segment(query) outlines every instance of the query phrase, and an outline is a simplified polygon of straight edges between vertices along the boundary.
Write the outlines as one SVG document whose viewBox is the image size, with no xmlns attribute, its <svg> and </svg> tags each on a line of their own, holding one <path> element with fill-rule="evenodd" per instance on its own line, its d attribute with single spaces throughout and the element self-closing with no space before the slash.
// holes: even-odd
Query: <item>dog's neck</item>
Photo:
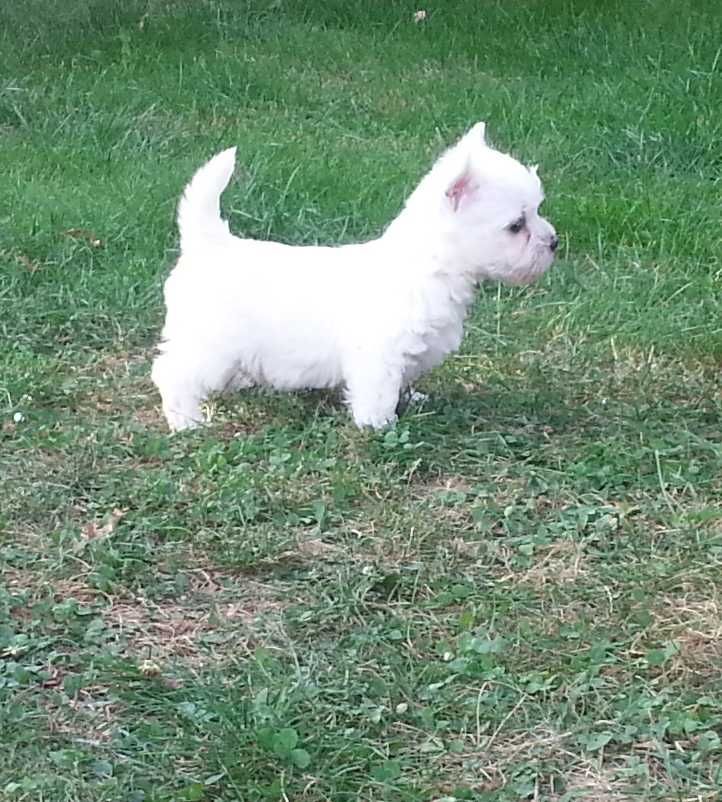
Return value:
<svg viewBox="0 0 722 802">
<path fill-rule="evenodd" d="M 438 354 L 445 354 L 457 349 L 463 333 L 463 321 L 474 299 L 478 281 L 475 272 L 458 268 L 460 264 L 447 256 L 454 251 L 442 237 L 434 235 L 429 226 L 425 227 L 411 210 L 405 208 L 376 242 L 390 253 L 399 255 L 391 260 L 395 269 L 401 271 L 409 278 L 401 283 L 410 296 L 413 321 L 411 329 L 422 336 L 423 348 L 430 348 Z"/>
<path fill-rule="evenodd" d="M 447 285 L 452 297 L 468 306 L 479 282 L 478 272 L 475 265 L 466 263 L 461 253 L 453 241 L 453 234 L 430 222 L 427 215 L 412 207 L 406 206 L 381 235 L 379 242 L 406 255 L 405 262 L 417 281 L 438 281 Z"/>
</svg>

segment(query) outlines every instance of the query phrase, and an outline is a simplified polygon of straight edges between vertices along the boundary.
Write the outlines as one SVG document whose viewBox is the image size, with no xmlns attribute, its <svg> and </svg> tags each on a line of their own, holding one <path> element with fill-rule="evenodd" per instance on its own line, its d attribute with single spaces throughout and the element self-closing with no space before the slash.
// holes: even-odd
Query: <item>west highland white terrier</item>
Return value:
<svg viewBox="0 0 722 802">
<path fill-rule="evenodd" d="M 381 428 L 393 422 L 402 394 L 410 393 L 412 383 L 460 346 L 464 320 L 479 281 L 489 279 L 513 285 L 530 284 L 551 266 L 558 243 L 554 227 L 538 213 L 544 196 L 537 172 L 485 143 L 483 123 L 478 123 L 454 146 L 444 153 L 410 196 L 401 212 L 377 240 L 342 246 L 296 246 L 234 237 L 220 214 L 220 198 L 235 168 L 235 147 L 219 153 L 195 174 L 180 201 L 178 213 L 181 255 L 164 286 L 167 314 L 152 377 L 160 392 L 165 415 L 172 431 L 196 426 L 203 420 L 201 405 L 210 394 L 262 385 L 280 390 L 343 387 L 354 421 L 360 427 Z"/>
</svg>

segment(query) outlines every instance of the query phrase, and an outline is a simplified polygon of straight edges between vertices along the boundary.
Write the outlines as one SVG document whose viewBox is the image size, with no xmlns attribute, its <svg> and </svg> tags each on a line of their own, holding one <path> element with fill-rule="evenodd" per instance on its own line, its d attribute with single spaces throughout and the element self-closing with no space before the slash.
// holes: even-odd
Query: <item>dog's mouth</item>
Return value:
<svg viewBox="0 0 722 802">
<path fill-rule="evenodd" d="M 541 276 L 544 271 L 539 272 L 535 272 L 522 275 L 517 275 L 503 279 L 503 283 L 508 286 L 527 286 L 532 284 Z"/>
<path fill-rule="evenodd" d="M 543 253 L 538 253 L 533 261 L 524 269 L 517 269 L 502 277 L 502 282 L 507 285 L 512 286 L 527 286 L 533 283 L 538 279 L 550 268 L 554 261 L 554 253 L 550 250 Z"/>
</svg>

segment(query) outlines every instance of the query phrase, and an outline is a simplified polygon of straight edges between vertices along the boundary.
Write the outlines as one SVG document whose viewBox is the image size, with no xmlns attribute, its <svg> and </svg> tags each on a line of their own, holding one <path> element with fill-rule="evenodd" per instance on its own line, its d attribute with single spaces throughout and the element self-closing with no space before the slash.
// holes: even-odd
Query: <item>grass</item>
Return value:
<svg viewBox="0 0 722 802">
<path fill-rule="evenodd" d="M 714 2 L 451 2 L 429 5 L 426 22 L 414 24 L 415 4 L 204 0 L 34 0 L 0 9 L 0 476 L 0 730 L 0 799 L 57 802 L 322 801 L 717 800 L 722 786 L 722 537 L 720 136 L 722 19 Z M 162 314 L 160 287 L 175 252 L 174 204 L 190 173 L 215 150 L 237 143 L 242 170 L 225 199 L 234 230 L 294 242 L 357 240 L 378 233 L 438 151 L 481 117 L 497 143 L 542 166 L 549 215 L 563 236 L 560 261 L 538 285 L 522 290 L 482 287 L 461 353 L 424 381 L 432 401 L 383 434 L 357 432 L 335 397 L 322 394 L 245 394 L 219 405 L 211 428 L 169 438 L 147 373 Z"/>
</svg>

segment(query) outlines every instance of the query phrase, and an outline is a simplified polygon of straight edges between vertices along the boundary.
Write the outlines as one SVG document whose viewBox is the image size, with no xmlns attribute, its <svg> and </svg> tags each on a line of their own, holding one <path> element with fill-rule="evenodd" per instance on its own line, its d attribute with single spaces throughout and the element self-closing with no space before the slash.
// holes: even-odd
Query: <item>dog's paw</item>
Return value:
<svg viewBox="0 0 722 802">
<path fill-rule="evenodd" d="M 362 416 L 358 415 L 354 415 L 354 422 L 359 429 L 372 429 L 378 431 L 391 427 L 397 422 L 398 418 L 397 414 L 388 415 L 376 414 Z"/>
<path fill-rule="evenodd" d="M 171 432 L 174 433 L 197 428 L 203 424 L 203 419 L 186 415 L 170 410 L 165 410 L 166 419 Z"/>
</svg>

